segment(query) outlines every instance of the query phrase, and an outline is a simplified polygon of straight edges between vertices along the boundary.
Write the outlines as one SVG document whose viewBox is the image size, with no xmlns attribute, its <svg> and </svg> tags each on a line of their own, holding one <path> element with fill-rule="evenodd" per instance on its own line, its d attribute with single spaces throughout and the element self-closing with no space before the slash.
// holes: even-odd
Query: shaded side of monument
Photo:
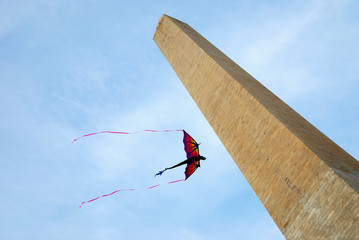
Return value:
<svg viewBox="0 0 359 240">
<path fill-rule="evenodd" d="M 154 37 L 156 43 L 204 115 L 251 186 L 279 228 L 287 239 L 359 239 L 359 162 L 332 141 L 282 101 L 188 25 L 164 14 L 158 24 Z"/>
</svg>

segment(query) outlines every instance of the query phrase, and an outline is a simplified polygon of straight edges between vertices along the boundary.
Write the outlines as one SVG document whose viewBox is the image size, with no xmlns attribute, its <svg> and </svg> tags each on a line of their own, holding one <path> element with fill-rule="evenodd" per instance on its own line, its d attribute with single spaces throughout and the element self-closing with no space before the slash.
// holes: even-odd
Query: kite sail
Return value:
<svg viewBox="0 0 359 240">
<path fill-rule="evenodd" d="M 184 130 L 180 130 L 144 130 L 133 132 L 125 132 L 105 131 L 97 132 L 84 135 L 73 140 L 72 144 L 82 138 L 92 136 L 92 135 L 108 133 L 115 134 L 135 134 L 143 132 L 166 132 L 183 131 L 184 135 L 183 140 L 184 145 L 184 149 L 186 153 L 187 159 L 178 164 L 159 172 L 154 176 L 161 175 L 164 171 L 178 167 L 182 165 L 187 164 L 185 171 L 185 179 L 178 180 L 169 182 L 166 184 L 178 183 L 176 182 L 184 181 L 190 177 L 197 169 L 200 165 L 200 160 L 205 160 L 206 158 L 200 155 L 198 147 L 200 145 Z M 122 191 L 132 191 L 137 189 L 120 189 L 122 190 L 117 190 L 109 194 L 106 194 L 87 201 L 81 203 L 80 208 L 81 208 L 83 204 L 91 202 L 103 197 L 106 197 Z M 161 185 L 159 184 L 145 188 L 146 189 L 152 189 Z"/>
</svg>

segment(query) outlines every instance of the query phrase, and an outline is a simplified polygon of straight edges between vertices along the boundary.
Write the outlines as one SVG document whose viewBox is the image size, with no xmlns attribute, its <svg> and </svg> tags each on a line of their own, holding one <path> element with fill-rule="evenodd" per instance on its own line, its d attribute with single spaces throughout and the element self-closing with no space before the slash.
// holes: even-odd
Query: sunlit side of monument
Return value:
<svg viewBox="0 0 359 240">
<path fill-rule="evenodd" d="M 196 103 L 279 228 L 287 239 L 359 239 L 359 162 L 342 149 L 292 109 L 188 25 L 163 14 L 158 24 L 154 37 L 156 43 Z"/>
</svg>

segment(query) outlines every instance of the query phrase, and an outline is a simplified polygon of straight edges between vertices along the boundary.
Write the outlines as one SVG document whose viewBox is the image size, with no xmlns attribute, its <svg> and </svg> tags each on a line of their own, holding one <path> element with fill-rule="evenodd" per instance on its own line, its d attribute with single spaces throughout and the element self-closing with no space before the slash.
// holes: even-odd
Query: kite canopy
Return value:
<svg viewBox="0 0 359 240">
<path fill-rule="evenodd" d="M 187 164 L 187 166 L 185 172 L 185 180 L 189 178 L 196 170 L 200 165 L 200 160 L 205 160 L 206 158 L 202 156 L 199 155 L 199 151 L 198 147 L 199 145 L 184 129 L 183 131 L 184 135 L 183 139 L 184 147 L 187 157 L 187 159 L 181 162 L 180 163 L 168 168 L 166 168 L 162 171 L 160 171 L 154 176 L 161 175 L 167 170 L 175 168 L 185 164 Z"/>
</svg>

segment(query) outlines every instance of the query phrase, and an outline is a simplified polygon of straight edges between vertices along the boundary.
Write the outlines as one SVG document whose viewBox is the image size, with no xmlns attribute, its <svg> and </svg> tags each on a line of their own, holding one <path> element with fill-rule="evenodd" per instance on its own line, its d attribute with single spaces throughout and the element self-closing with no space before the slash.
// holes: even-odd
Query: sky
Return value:
<svg viewBox="0 0 359 240">
<path fill-rule="evenodd" d="M 172 69 L 152 39 L 159 19 L 165 14 L 186 22 L 310 122 L 355 158 L 359 160 L 359 2 L 354 0 L 277 1 L 126 1 L 36 0 L 30 1 L 0 0 L 0 239 L 14 240 L 81 239 L 186 239 L 190 240 L 215 239 L 261 239 L 270 240 L 285 239 Z M 183 178 L 184 167 L 169 171 L 154 179 L 154 174 L 185 159 L 181 132 L 159 133 L 143 133 L 135 135 L 98 135 L 82 139 L 71 145 L 73 139 L 87 133 L 106 130 L 115 131 L 135 131 L 145 129 L 184 129 L 200 144 L 200 154 L 208 158 L 187 181 L 168 185 L 167 182 Z M 78 207 L 81 202 L 121 189 L 137 188 L 132 192 L 121 192 Z M 151 190 L 144 189 L 157 183 L 162 185 Z"/>
</svg>

